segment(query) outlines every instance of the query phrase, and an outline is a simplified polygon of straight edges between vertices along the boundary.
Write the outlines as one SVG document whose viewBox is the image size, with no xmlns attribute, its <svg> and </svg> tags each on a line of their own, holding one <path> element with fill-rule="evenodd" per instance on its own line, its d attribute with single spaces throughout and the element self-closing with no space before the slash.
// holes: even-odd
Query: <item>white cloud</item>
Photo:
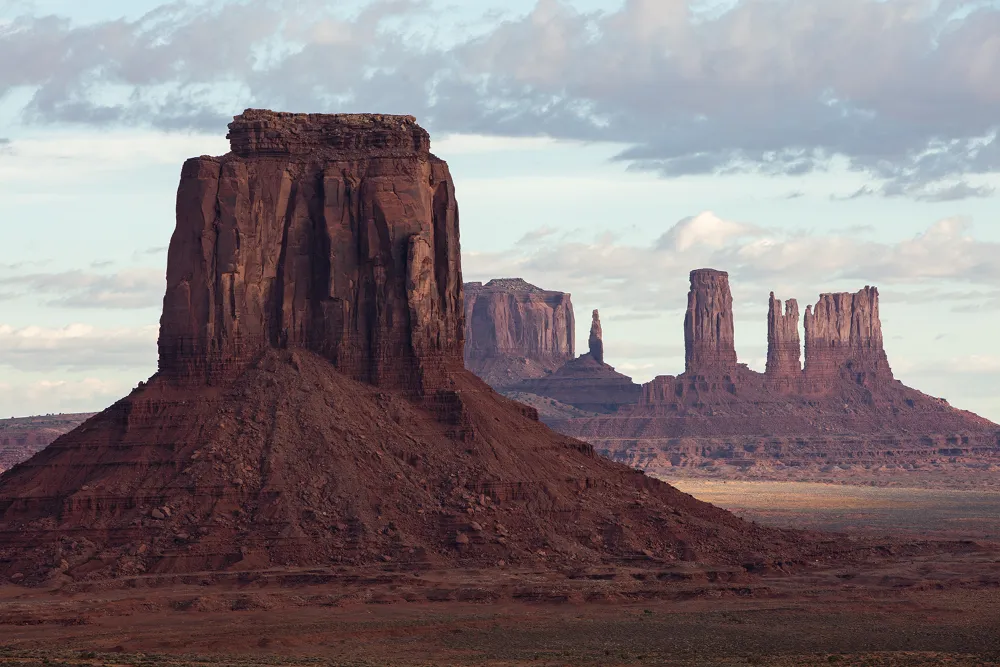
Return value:
<svg viewBox="0 0 1000 667">
<path fill-rule="evenodd" d="M 163 269 L 125 269 L 112 274 L 93 273 L 77 270 L 49 273 L 38 273 L 0 277 L 0 288 L 7 299 L 25 296 L 40 297 L 43 302 L 50 306 L 68 308 L 99 309 L 131 309 L 160 308 L 166 283 Z"/>
<path fill-rule="evenodd" d="M 695 216 L 684 219 L 675 225 L 657 241 L 657 249 L 669 248 L 678 252 L 685 252 L 700 246 L 713 249 L 723 248 L 738 239 L 754 236 L 759 236 L 764 232 L 754 226 L 722 219 L 709 210 Z"/>
<path fill-rule="evenodd" d="M 85 378 L 78 380 L 41 380 L 13 383 L 6 381 L 0 382 L 0 416 L 26 416 L 53 413 L 72 413 L 98 411 L 130 392 L 131 387 L 127 383 L 103 380 L 98 378 Z"/>
<path fill-rule="evenodd" d="M 660 238 L 648 244 L 617 243 L 612 236 L 599 236 L 590 241 L 568 236 L 538 244 L 523 244 L 489 253 L 468 253 L 463 262 L 468 279 L 488 279 L 497 275 L 517 275 L 547 288 L 573 292 L 602 308 L 612 305 L 632 315 L 682 308 L 687 289 L 686 278 L 691 268 L 710 267 L 729 271 L 736 295 L 765 295 L 772 289 L 807 304 L 818 288 L 827 291 L 842 287 L 857 289 L 866 284 L 894 285 L 907 301 L 934 300 L 958 292 L 953 306 L 967 309 L 998 303 L 996 286 L 1000 281 L 1000 244 L 975 238 L 970 221 L 953 218 L 938 221 L 916 237 L 893 242 L 875 241 L 849 227 L 843 234 L 797 234 L 721 219 L 708 212 L 684 219 L 668 228 Z M 967 286 L 961 290 L 947 289 L 947 284 Z"/>
<path fill-rule="evenodd" d="M 58 376 L 69 371 L 103 369 L 137 369 L 139 375 L 149 375 L 156 369 L 156 343 L 158 326 L 127 328 L 101 329 L 90 325 L 78 323 L 59 328 L 49 328 L 38 326 L 16 327 L 0 323 L 0 365 L 24 372 L 49 373 Z"/>
</svg>

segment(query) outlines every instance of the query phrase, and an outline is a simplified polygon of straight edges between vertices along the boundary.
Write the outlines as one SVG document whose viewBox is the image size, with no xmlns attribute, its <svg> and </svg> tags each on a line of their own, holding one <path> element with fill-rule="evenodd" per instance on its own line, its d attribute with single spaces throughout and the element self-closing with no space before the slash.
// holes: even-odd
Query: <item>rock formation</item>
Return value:
<svg viewBox="0 0 1000 667">
<path fill-rule="evenodd" d="M 519 278 L 490 280 L 487 284 L 468 282 L 465 286 L 466 341 L 464 354 L 466 367 L 496 388 L 511 386 L 525 379 L 541 377 L 557 369 L 575 356 L 575 321 L 570 294 L 541 289 Z"/>
<path fill-rule="evenodd" d="M 789 298 L 782 313 L 782 302 L 776 299 L 772 291 L 769 301 L 768 324 L 768 340 L 766 374 L 772 380 L 797 381 L 801 375 L 801 347 L 799 335 L 799 311 L 797 301 Z"/>
<path fill-rule="evenodd" d="M 440 374 L 441 363 L 461 362 L 463 315 L 455 196 L 447 165 L 429 153 L 429 136 L 410 116 L 289 114 L 249 109 L 229 126 L 232 152 L 222 158 L 198 157 L 185 162 L 177 195 L 177 226 L 171 241 L 159 347 L 161 376 L 180 382 L 220 381 L 238 376 L 265 348 L 300 347 L 318 353 L 355 380 L 420 391 L 428 373 Z"/>
<path fill-rule="evenodd" d="M 810 381 L 821 385 L 829 382 L 831 378 L 846 369 L 855 374 L 856 381 L 862 382 L 875 377 L 891 381 L 892 375 L 883 346 L 883 340 L 879 315 L 879 296 L 876 288 L 867 286 L 856 294 L 845 293 L 823 294 L 814 307 L 807 307 L 804 318 L 805 330 L 805 374 Z"/>
<path fill-rule="evenodd" d="M 589 338 L 589 353 L 592 359 L 600 364 L 604 364 L 604 356 L 603 337 L 600 319 L 599 312 L 596 308 L 592 314 L 592 323 Z"/>
<path fill-rule="evenodd" d="M 74 429 L 93 415 L 89 413 L 82 414 L 63 414 L 15 418 L 0 420 L 0 473 L 27 459 L 50 444 L 58 437 Z"/>
<path fill-rule="evenodd" d="M 768 356 L 766 373 L 758 373 L 737 362 L 733 345 L 732 302 L 726 273 L 706 269 L 692 272 L 685 328 L 687 371 L 679 376 L 662 375 L 643 385 L 633 405 L 619 405 L 615 412 L 589 416 L 561 414 L 546 417 L 546 422 L 559 431 L 594 444 L 599 451 L 631 465 L 646 465 L 656 468 L 707 465 L 716 459 L 730 461 L 759 460 L 771 464 L 778 458 L 798 467 L 841 454 L 847 462 L 891 460 L 894 452 L 912 466 L 920 456 L 941 456 L 947 451 L 967 462 L 1000 459 L 997 436 L 1000 426 L 903 385 L 893 378 L 883 346 L 877 289 L 869 286 L 855 294 L 825 294 L 805 312 L 805 368 L 800 367 L 797 301 L 789 300 L 784 305 L 771 294 L 768 316 Z M 546 394 L 568 404 L 567 392 Z M 597 405 L 596 394 L 588 396 Z"/>
<path fill-rule="evenodd" d="M 159 372 L 126 397 L 0 477 L 0 582 L 13 576 L 28 584 L 156 573 L 368 565 L 493 567 L 497 564 L 566 568 L 600 563 L 698 560 L 734 564 L 803 558 L 802 536 L 751 525 L 629 468 L 596 457 L 588 444 L 554 433 L 538 422 L 535 411 L 502 397 L 462 367 L 463 320 L 457 208 L 447 166 L 429 152 L 428 136 L 410 117 L 294 115 L 248 110 L 231 125 L 232 152 L 220 158 L 197 158 L 183 167 L 161 324 Z"/>
<path fill-rule="evenodd" d="M 684 326 L 685 333 L 686 373 L 697 374 L 724 372 L 736 366 L 737 360 L 734 344 L 734 328 L 732 310 L 732 299 L 727 272 L 699 268 L 690 273 L 691 286 Z"/>
</svg>

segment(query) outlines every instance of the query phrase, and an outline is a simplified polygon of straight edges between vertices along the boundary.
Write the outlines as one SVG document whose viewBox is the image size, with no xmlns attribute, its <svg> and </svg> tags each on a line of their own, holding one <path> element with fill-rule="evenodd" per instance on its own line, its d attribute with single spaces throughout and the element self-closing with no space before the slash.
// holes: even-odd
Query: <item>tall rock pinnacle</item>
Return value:
<svg viewBox="0 0 1000 667">
<path fill-rule="evenodd" d="M 592 358 L 599 363 L 604 364 L 604 353 L 601 324 L 599 315 L 599 311 L 595 309 L 592 314 L 592 324 L 589 337 L 589 353 Z"/>
<path fill-rule="evenodd" d="M 796 300 L 790 298 L 785 304 L 784 312 L 782 312 L 782 301 L 776 299 L 772 291 L 769 300 L 768 325 L 768 346 L 766 374 L 773 379 L 781 378 L 795 379 L 801 376 L 801 349 L 799 333 L 799 308 Z"/>
<path fill-rule="evenodd" d="M 686 372 L 694 374 L 709 371 L 725 371 L 736 366 L 737 360 L 734 344 L 734 331 L 731 294 L 727 272 L 709 269 L 701 269 L 690 272 L 691 285 L 685 322 Z"/>
<path fill-rule="evenodd" d="M 248 109 L 228 126 L 232 152 L 222 157 L 196 157 L 185 162 L 177 195 L 177 224 L 170 246 L 159 345 L 161 374 L 178 382 L 215 382 L 238 374 L 267 348 L 301 347 L 319 353 L 352 378 L 375 384 L 418 391 L 443 365 L 461 365 L 464 332 L 457 205 L 448 166 L 429 152 L 429 136 L 410 116 L 294 114 Z"/>
<path fill-rule="evenodd" d="M 804 318 L 805 330 L 805 372 L 808 379 L 822 381 L 839 372 L 842 366 L 850 362 L 852 372 L 881 375 L 891 378 L 891 370 L 884 350 L 879 311 L 878 290 L 867 286 L 856 294 L 846 293 L 822 294 L 815 307 L 807 307 Z"/>
</svg>

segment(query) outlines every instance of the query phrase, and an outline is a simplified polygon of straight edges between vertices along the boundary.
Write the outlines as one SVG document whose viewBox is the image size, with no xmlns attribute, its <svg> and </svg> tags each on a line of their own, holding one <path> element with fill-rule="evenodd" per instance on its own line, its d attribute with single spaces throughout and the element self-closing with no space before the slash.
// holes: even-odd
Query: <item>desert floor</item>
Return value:
<svg viewBox="0 0 1000 667">
<path fill-rule="evenodd" d="M 487 570 L 404 572 L 391 570 L 270 572 L 227 576 L 147 577 L 111 584 L 65 584 L 47 589 L 0 586 L 0 665 L 542 665 L 984 665 L 1000 663 L 1000 494 L 777 482 L 677 481 L 681 489 L 753 520 L 799 528 L 844 531 L 843 542 L 885 539 L 884 556 L 848 565 L 800 564 L 758 575 L 693 565 L 661 571 L 623 566 L 582 572 Z"/>
</svg>

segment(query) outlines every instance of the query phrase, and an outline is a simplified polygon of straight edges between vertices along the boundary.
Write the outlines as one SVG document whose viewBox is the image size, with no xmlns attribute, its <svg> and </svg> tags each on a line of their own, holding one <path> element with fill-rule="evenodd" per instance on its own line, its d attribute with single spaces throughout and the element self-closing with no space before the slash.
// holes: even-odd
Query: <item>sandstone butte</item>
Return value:
<svg viewBox="0 0 1000 667">
<path fill-rule="evenodd" d="M 799 334 L 799 306 L 793 298 L 784 303 L 771 294 L 768 313 L 768 347 L 766 372 L 757 373 L 738 361 L 735 349 L 731 293 L 728 273 L 711 269 L 692 270 L 684 328 L 686 369 L 679 376 L 660 376 L 645 385 L 628 389 L 624 384 L 606 392 L 603 406 L 593 380 L 573 380 L 564 369 L 547 376 L 564 379 L 561 383 L 534 380 L 520 384 L 510 395 L 540 408 L 545 421 L 557 430 L 592 443 L 602 453 L 630 464 L 660 471 L 677 466 L 699 466 L 714 459 L 744 465 L 785 460 L 798 465 L 812 461 L 864 463 L 960 462 L 967 460 L 998 459 L 998 425 L 904 385 L 895 379 L 884 350 L 877 289 L 869 285 L 856 293 L 821 294 L 817 303 L 806 308 L 804 316 L 804 367 L 800 362 L 803 350 Z M 612 400 L 633 391 L 631 401 Z"/>
<path fill-rule="evenodd" d="M 801 559 L 809 544 L 798 534 L 752 525 L 620 464 L 596 456 L 591 446 L 547 429 L 533 410 L 500 396 L 463 367 L 464 323 L 458 208 L 448 166 L 430 152 L 429 136 L 411 117 L 379 115 L 301 115 L 248 109 L 230 124 L 231 153 L 187 160 L 181 172 L 159 338 L 159 371 L 127 396 L 0 477 L 0 577 L 30 583 L 167 573 L 394 563 L 393 567 L 440 565 L 563 567 L 596 563 L 701 561 L 742 564 Z M 571 340 L 558 347 L 570 354 Z"/>
<path fill-rule="evenodd" d="M 511 279 L 494 279 L 485 284 L 474 282 L 464 284 L 464 299 L 466 323 L 465 366 L 495 388 L 502 389 L 527 379 L 544 377 L 575 357 L 575 319 L 570 294 L 541 289 L 519 278 Z"/>
</svg>

